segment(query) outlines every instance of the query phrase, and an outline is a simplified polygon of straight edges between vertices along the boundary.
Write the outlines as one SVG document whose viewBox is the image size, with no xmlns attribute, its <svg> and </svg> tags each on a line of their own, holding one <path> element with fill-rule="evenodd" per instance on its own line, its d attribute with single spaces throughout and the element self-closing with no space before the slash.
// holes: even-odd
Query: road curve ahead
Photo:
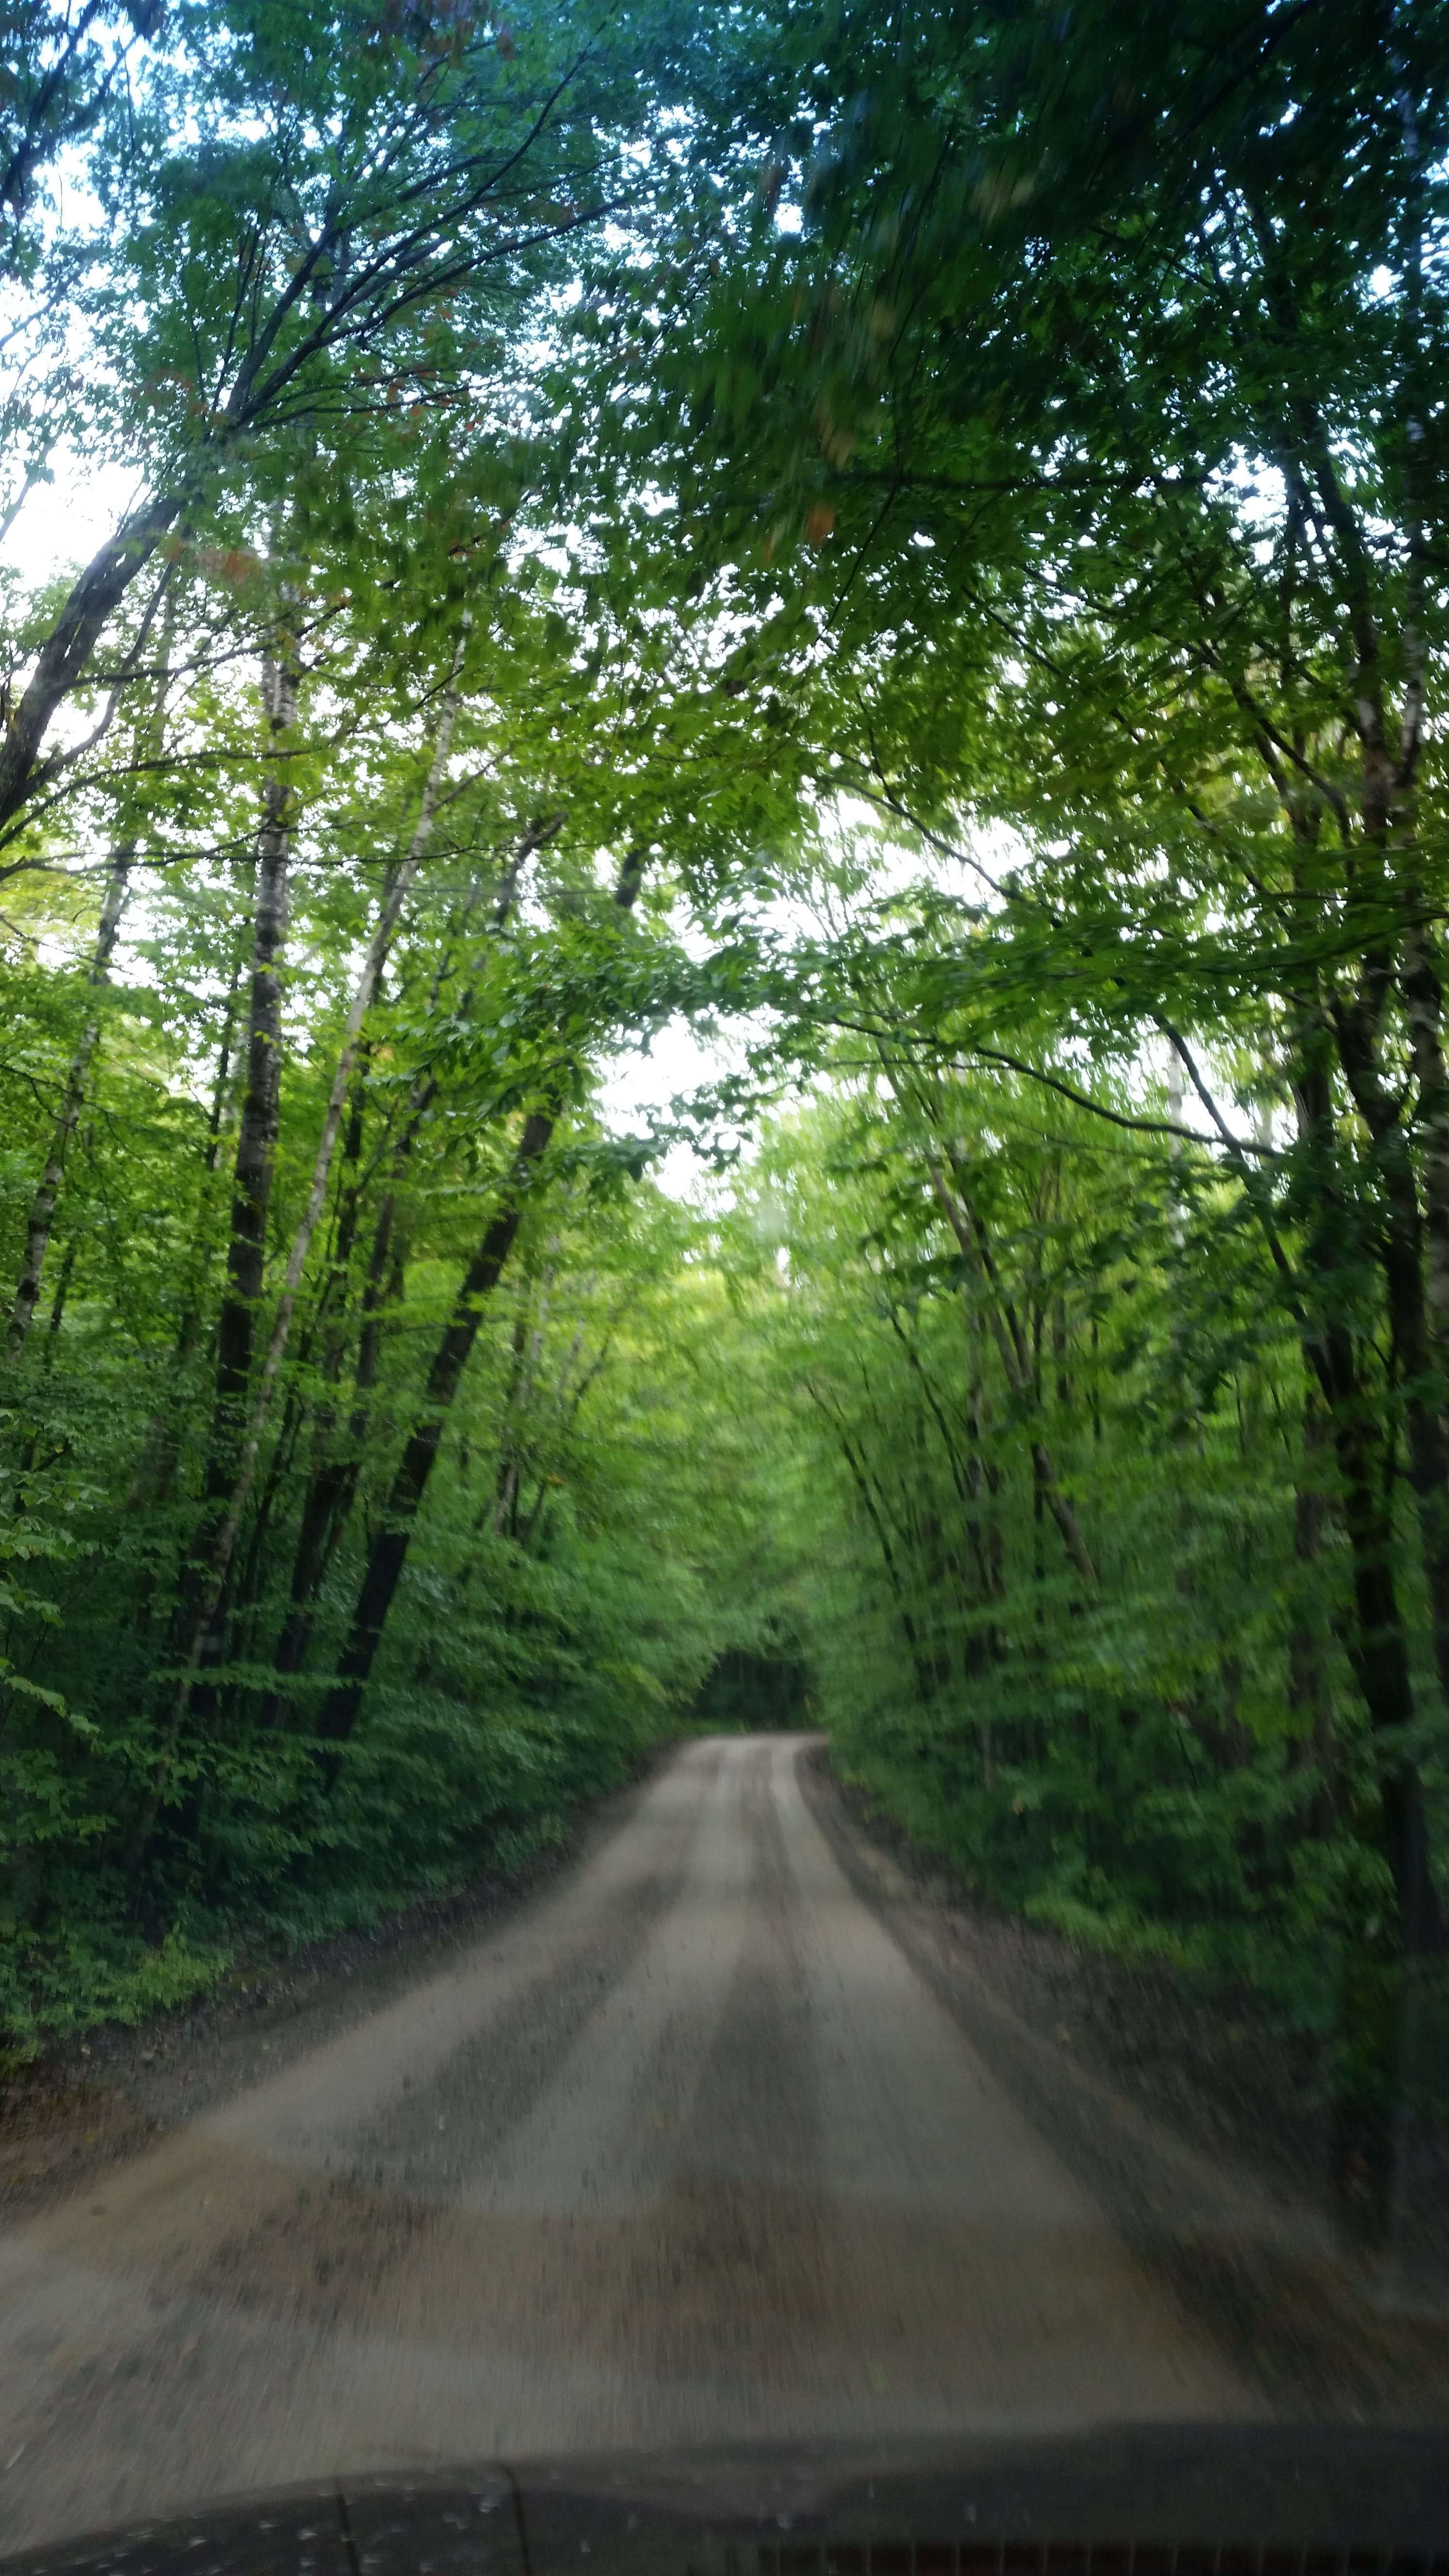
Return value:
<svg viewBox="0 0 1449 2576">
<path fill-rule="evenodd" d="M 10 2548 L 218 2494 L 343 2471 L 627 2445 L 1067 2426 L 1109 2419 L 1247 2417 L 1259 2407 L 1134 2263 L 1089 2195 L 999 2087 L 843 1874 L 802 1797 L 800 1737 L 702 1739 L 680 1750 L 584 1862 L 419 1986 L 72 2200 L 0 2239 L 0 2546 Z"/>
</svg>

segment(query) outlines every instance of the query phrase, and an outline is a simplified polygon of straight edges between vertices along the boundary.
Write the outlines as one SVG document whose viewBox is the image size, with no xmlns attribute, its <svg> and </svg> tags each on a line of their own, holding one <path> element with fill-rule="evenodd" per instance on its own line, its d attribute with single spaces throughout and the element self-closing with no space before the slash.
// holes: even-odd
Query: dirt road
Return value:
<svg viewBox="0 0 1449 2576">
<path fill-rule="evenodd" d="M 1001 2089 L 845 1876 L 801 1795 L 802 1739 L 726 1737 L 682 1749 L 587 1860 L 437 1974 L 281 2073 L 0 2240 L 0 2548 L 230 2491 L 354 2469 L 633 2444 L 1082 2424 L 1112 2418 L 1252 2416 L 1260 2405 L 1135 2264 L 1094 2201 Z"/>
</svg>

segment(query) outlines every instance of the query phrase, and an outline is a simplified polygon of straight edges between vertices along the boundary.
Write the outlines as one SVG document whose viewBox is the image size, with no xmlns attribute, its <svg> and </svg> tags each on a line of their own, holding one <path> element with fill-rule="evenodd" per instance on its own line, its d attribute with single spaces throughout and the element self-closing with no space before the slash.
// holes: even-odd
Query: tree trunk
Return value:
<svg viewBox="0 0 1449 2576">
<path fill-rule="evenodd" d="M 608 1328 L 598 1353 L 569 1393 L 568 1380 L 584 1348 L 585 1326 L 582 1320 L 577 1327 L 549 1407 L 558 1420 L 560 1438 L 572 1426 L 592 1385 L 597 1381 L 610 1355 L 614 1328 Z M 542 1537 L 545 1525 L 545 1510 L 553 1480 L 534 1458 L 535 1493 L 527 1511 L 521 1515 L 515 1507 L 511 1528 L 517 1543 L 526 1550 L 537 1536 Z"/>
<path fill-rule="evenodd" d="M 440 1449 L 446 1420 L 472 1351 L 487 1300 L 503 1272 L 521 1224 L 526 1201 L 561 1114 L 561 1085 L 526 1121 L 500 1201 L 457 1296 L 429 1374 L 423 1402 L 394 1477 L 381 1528 L 369 1550 L 355 1607 L 332 1689 L 323 1704 L 317 1732 L 330 1746 L 341 1746 L 352 1733 L 406 1559 L 416 1521 Z M 627 853 L 613 897 L 620 913 L 633 910 L 648 854 L 637 846 Z M 335 1751 L 326 1765 L 329 1783 L 337 1774 Z"/>
<path fill-rule="evenodd" d="M 1416 1206 L 1400 1180 L 1388 1215 L 1382 1258 L 1391 1324 L 1402 1373 L 1401 1393 L 1411 1489 L 1414 1495 L 1440 1688 L 1449 1702 L 1449 1447 L 1444 1430 L 1442 1372 L 1432 1348 L 1425 1303 L 1421 1227 Z"/>
<path fill-rule="evenodd" d="M 520 1447 L 522 1419 L 528 1404 L 542 1350 L 549 1305 L 550 1270 L 541 1285 L 538 1311 L 530 1317 L 531 1278 L 521 1296 L 512 1338 L 509 1375 L 504 1397 L 500 1445 L 490 1522 L 495 1536 L 515 1535 L 522 1466 Z"/>
<path fill-rule="evenodd" d="M 333 1685 L 323 1705 L 317 1732 L 328 1743 L 339 1744 L 350 1737 L 409 1549 L 412 1533 L 440 1448 L 448 1414 L 460 1385 L 489 1297 L 503 1271 L 521 1223 L 528 1191 L 553 1135 L 559 1111 L 551 1103 L 529 1114 L 499 1205 L 460 1288 L 427 1381 L 422 1408 L 395 1473 L 385 1509 L 384 1525 L 370 1547 L 354 1612 Z"/>
<path fill-rule="evenodd" d="M 170 1367 L 172 1382 L 170 1398 L 150 1419 L 141 1458 L 126 1497 L 128 1511 L 158 1506 L 168 1502 L 180 1460 L 185 1424 L 175 1384 L 195 1348 L 199 1332 L 206 1261 L 206 1223 L 232 1079 L 232 1059 L 242 962 L 240 954 L 234 960 L 225 1006 L 203 1161 L 205 1178 L 198 1215 L 198 1240 L 185 1290 Z"/>
<path fill-rule="evenodd" d="M 358 1358 L 354 1378 L 354 1401 L 344 1454 L 321 1459 L 308 1481 L 294 1553 L 287 1612 L 272 1659 L 274 1671 L 290 1678 L 304 1668 L 318 1600 L 339 1539 L 349 1517 L 358 1485 L 381 1346 L 381 1319 L 391 1261 L 394 1197 L 388 1192 L 379 1207 L 363 1295 Z M 290 1704 L 285 1690 L 275 1693 L 267 1712 L 267 1723 L 282 1725 Z"/>
<path fill-rule="evenodd" d="M 76 1256 L 76 1242 L 73 1236 L 67 1241 L 58 1272 L 45 1332 L 45 1352 L 44 1365 L 48 1368 L 52 1365 L 57 1341 L 60 1332 L 73 1274 Z"/>
<path fill-rule="evenodd" d="M 292 810 L 289 781 L 274 759 L 281 740 L 296 719 L 296 680 L 285 660 L 267 660 L 263 685 L 274 764 L 266 782 L 258 856 L 244 1092 L 235 1151 L 232 1207 L 225 1290 L 218 1321 L 214 1412 L 203 1494 L 212 1514 L 230 1491 L 242 1434 L 242 1414 L 252 1369 L 256 1320 L 264 1284 L 266 1226 L 278 1139 L 282 995 L 281 962 L 286 935 Z"/>
<path fill-rule="evenodd" d="M 972 1515 L 967 1525 L 984 1603 L 999 1605 L 1005 1596 L 1004 1540 L 1000 1515 L 1000 1470 L 986 1452 L 985 1431 L 990 1412 L 985 1387 L 985 1326 L 978 1312 L 969 1317 L 971 1365 L 967 1399 L 968 1457 L 968 1489 Z M 1004 1650 L 999 1628 L 994 1622 L 983 1629 L 975 1669 L 982 1670 L 1003 1660 Z"/>
<path fill-rule="evenodd" d="M 862 1506 L 876 1539 L 902 1630 L 910 1654 L 918 1699 L 923 1707 L 928 1706 L 933 1695 L 932 1679 L 885 1516 L 881 1510 L 863 1460 L 835 1411 L 807 1380 L 804 1387 L 828 1419 Z"/>
<path fill-rule="evenodd" d="M 13 1359 L 22 1353 L 41 1291 L 45 1263 L 68 1150 L 84 1101 L 88 1073 L 101 1034 L 100 1012 L 91 1006 L 68 1068 L 62 1105 L 53 1130 L 44 1168 L 31 1204 L 24 1252 L 7 1334 L 7 1355 Z M 92 994 L 105 985 L 129 889 L 130 873 L 137 846 L 136 837 L 128 837 L 113 852 L 87 983 Z"/>
<path fill-rule="evenodd" d="M 1405 936 L 1401 980 L 1418 1091 L 1417 1125 L 1421 1143 L 1426 1242 L 1426 1292 L 1432 1331 L 1441 1358 L 1449 1342 L 1449 1084 L 1444 1063 L 1442 978 L 1436 945 L 1428 928 L 1415 927 Z"/>
<path fill-rule="evenodd" d="M 963 1254 L 985 1293 L 987 1317 L 1013 1398 L 1029 1414 L 1035 1410 L 1033 1361 L 1011 1301 L 1003 1295 L 982 1221 L 968 1201 L 963 1204 L 948 1186 L 939 1162 L 933 1158 L 929 1164 L 933 1187 Z M 1035 1486 L 1059 1531 L 1067 1556 L 1083 1582 L 1094 1590 L 1097 1582 L 1096 1568 L 1083 1540 L 1072 1503 L 1060 1487 L 1046 1442 L 1033 1435 L 1029 1444 Z"/>
<path fill-rule="evenodd" d="M 1339 1057 L 1353 1100 L 1370 1131 L 1383 1212 L 1379 1253 L 1396 1353 L 1400 1364 L 1410 1481 L 1415 1498 L 1440 1687 L 1449 1700 L 1449 1442 L 1445 1429 L 1446 1380 L 1443 1351 L 1430 1314 L 1435 1283 L 1443 1294 L 1438 1218 L 1427 1224 L 1420 1204 L 1419 1187 L 1398 1101 L 1383 1078 L 1376 1038 L 1360 1008 L 1340 1007 L 1334 1016 Z M 1431 1131 L 1425 1149 L 1425 1176 L 1440 1172 L 1441 1152 L 1431 1132 L 1444 1117 L 1443 1074 L 1438 1055 L 1437 1015 L 1420 994 L 1412 1027 L 1423 1112 Z M 1438 988 L 1426 965 L 1424 977 Z"/>
<path fill-rule="evenodd" d="M 354 1503 L 370 1416 L 369 1399 L 377 1378 L 389 1273 L 393 1263 L 398 1209 L 398 1188 L 424 1116 L 437 1093 L 434 1078 L 420 1075 L 410 1088 L 403 1127 L 392 1149 L 393 1180 L 378 1206 L 363 1298 L 357 1363 L 354 1378 L 355 1400 L 343 1456 L 318 1456 L 305 1492 L 289 1586 L 289 1606 L 272 1659 L 277 1674 L 292 1677 L 305 1665 L 319 1594 Z M 526 860 L 561 830 L 565 816 L 551 815 L 530 826 L 521 837 L 495 890 L 489 938 L 495 940 L 506 926 Z M 285 1693 L 275 1693 L 266 1718 L 273 1725 L 283 1724 L 288 1704 Z M 471 974 L 480 972 L 486 950 L 472 962 Z M 436 1002 L 446 967 L 435 981 L 432 998 Z M 471 986 L 457 1006 L 466 1010 Z"/>
<path fill-rule="evenodd" d="M 197 1551 L 184 1569 L 172 1619 L 172 1650 L 184 1673 L 164 1731 L 161 1753 L 132 1841 L 131 1867 L 138 1867 L 154 1830 L 200 1662 L 216 1664 L 224 1649 L 220 1594 L 208 1582 L 212 1536 L 236 1475 L 253 1355 L 255 1324 L 264 1282 L 266 1226 L 278 1139 L 282 993 L 281 964 L 286 932 L 293 801 L 279 753 L 296 716 L 296 677 L 286 655 L 266 657 L 261 681 L 270 742 L 256 872 L 245 1084 L 237 1134 L 225 1289 L 219 1314 L 213 1408 L 202 1488 L 202 1518 Z"/>
<path fill-rule="evenodd" d="M 1416 1714 L 1410 1664 L 1395 1580 L 1392 1491 L 1383 1474 L 1383 1432 L 1363 1381 L 1352 1334 L 1335 1315 L 1343 1294 L 1339 1275 L 1345 1252 L 1346 1211 L 1334 1186 L 1332 1098 L 1320 1032 L 1307 1026 L 1293 1075 L 1301 1138 L 1315 1159 L 1305 1178 L 1315 1204 L 1305 1232 L 1305 1261 L 1315 1281 L 1323 1319 L 1308 1341 L 1312 1363 L 1327 1405 L 1339 1475 L 1342 1514 L 1351 1557 L 1355 1626 L 1349 1655 L 1377 1742 L 1383 1846 L 1394 1880 L 1402 1945 L 1409 1955 L 1440 1948 L 1443 1927 L 1432 1877 L 1421 1781 L 1402 1741 Z M 1395 1235 L 1392 1212 L 1385 1261 L 1390 1293 L 1409 1286 L 1402 1228 Z"/>
<path fill-rule="evenodd" d="M 184 496 L 180 492 L 154 496 L 132 512 L 79 576 L 40 651 L 32 677 L 0 740 L 0 830 L 20 812 L 45 772 L 39 766 L 40 748 L 59 705 L 82 677 L 101 631 L 132 583 L 154 555 L 184 509 Z"/>
<path fill-rule="evenodd" d="M 1294 1494 L 1293 1553 L 1296 1583 L 1288 1646 L 1288 1703 L 1299 1729 L 1304 1758 L 1312 1761 L 1318 1774 L 1311 1828 L 1323 1837 L 1331 1833 L 1336 1796 L 1336 1756 L 1325 1622 L 1320 1594 L 1325 1505 L 1323 1475 L 1329 1428 L 1322 1395 L 1305 1354 L 1305 1380 L 1302 1425 L 1302 1458 Z"/>
<path fill-rule="evenodd" d="M 226 1510 L 213 1539 L 186 1662 L 189 1678 L 203 1657 L 208 1630 L 221 1601 L 251 1487 L 271 1402 L 289 1336 L 306 1262 L 326 1198 L 331 1168 L 362 1029 L 401 909 L 423 860 L 450 747 L 459 694 L 459 676 L 470 618 L 464 613 L 419 814 L 406 857 L 385 898 L 354 990 L 315 1157 L 310 1193 L 294 1235 L 259 1384 L 226 1496 Z M 277 1126 L 274 1076 L 269 1154 L 274 1157 Z M 259 1262 L 252 1311 L 261 1286 Z M 183 1711 L 190 1679 L 182 1683 Z M 264 1230 L 265 1197 L 261 1201 Z"/>
</svg>

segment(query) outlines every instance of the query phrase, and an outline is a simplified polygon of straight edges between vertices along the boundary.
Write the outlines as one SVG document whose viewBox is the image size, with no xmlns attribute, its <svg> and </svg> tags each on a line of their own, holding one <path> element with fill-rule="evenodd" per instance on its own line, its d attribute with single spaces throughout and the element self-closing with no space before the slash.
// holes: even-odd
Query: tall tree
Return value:
<svg viewBox="0 0 1449 2576">
<path fill-rule="evenodd" d="M 382 1524 L 371 1545 L 333 1686 L 320 1711 L 318 1733 L 328 1744 L 344 1743 L 353 1730 L 412 1541 L 414 1528 L 438 1458 L 444 1430 L 475 1343 L 486 1305 L 501 1279 L 566 1102 L 567 1087 L 578 1078 L 578 1065 L 560 1067 L 540 1101 L 527 1113 L 499 1198 L 458 1290 L 449 1319 L 429 1369 L 422 1402 L 388 1492 Z M 636 847 L 622 863 L 613 898 L 616 911 L 627 916 L 637 900 L 648 853 Z"/>
<path fill-rule="evenodd" d="M 0 835 L 53 792 L 73 753 L 44 750 L 59 708 L 87 679 L 96 650 L 136 582 L 155 579 L 177 534 L 230 536 L 246 494 L 272 496 L 295 476 L 297 430 L 304 425 L 316 460 L 307 488 L 319 515 L 335 519 L 368 481 L 392 495 L 403 477 L 421 510 L 469 444 L 516 445 L 527 369 L 524 317 L 565 273 L 561 263 L 635 205 L 647 182 L 632 143 L 646 119 L 658 34 L 647 14 L 616 19 L 605 39 L 586 13 L 524 12 L 506 29 L 489 14 L 390 10 L 370 0 L 321 0 L 298 8 L 227 7 L 188 14 L 159 53 L 125 136 L 100 142 L 93 173 L 112 233 L 81 305 L 114 388 L 111 419 L 90 425 L 91 442 L 146 455 L 149 487 L 86 566 L 34 643 L 0 746 Z M 46 87 L 47 12 L 27 13 L 35 97 Z M 430 415 L 446 423 L 442 446 L 417 434 Z"/>
</svg>

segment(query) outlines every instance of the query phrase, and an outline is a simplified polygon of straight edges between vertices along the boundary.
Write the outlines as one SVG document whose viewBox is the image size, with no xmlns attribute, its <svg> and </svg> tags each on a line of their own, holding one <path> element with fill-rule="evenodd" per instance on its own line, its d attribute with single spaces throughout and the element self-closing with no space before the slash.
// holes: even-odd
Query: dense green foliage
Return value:
<svg viewBox="0 0 1449 2576">
<path fill-rule="evenodd" d="M 818 1713 L 859 1778 L 986 1892 L 1072 1934 L 1254 1983 L 1334 2043 L 1345 2105 L 1387 2100 L 1403 1965 L 1440 1956 L 1449 1637 L 1449 1083 L 1444 1050 L 1449 14 L 1436 0 L 1196 0 L 1168 16 L 1130 0 L 685 11 L 255 0 L 100 11 L 27 3 L 4 14 L 17 70 L 0 98 L 6 511 L 23 527 L 49 477 L 120 464 L 137 495 L 88 565 L 31 593 L 8 574 L 0 783 L 0 1244 L 13 1295 L 4 1399 L 4 2010 L 14 2031 L 186 1990 L 246 1924 L 336 1922 L 535 1833 L 685 1718 Z M 729 1037 L 716 1081 L 623 1135 L 608 1070 L 680 1018 Z M 743 1168 L 684 1209 L 649 1174 L 681 1136 Z"/>
<path fill-rule="evenodd" d="M 1095 1944 L 1153 1949 L 1204 1967 L 1320 1977 L 1326 1928 L 1356 1866 L 1378 1912 L 1392 1911 L 1392 1883 L 1338 1828 L 1373 1807 L 1372 1753 L 1343 1647 L 1346 1566 L 1325 1520 L 1331 1480 L 1319 1406 L 1294 1335 L 1271 1315 L 1270 1270 L 1211 1166 L 1142 1156 L 1069 1111 L 1051 1112 L 1007 1078 L 989 1102 L 976 1082 L 907 1104 L 865 1079 L 770 1139 L 726 1236 L 758 1369 L 755 1399 L 790 1423 L 791 1511 L 803 1564 L 792 1582 L 820 1695 L 847 1762 L 981 1889 Z"/>
<path fill-rule="evenodd" d="M 16 308 L 15 502 L 65 448 L 145 462 L 152 493 L 71 587 L 14 597 L 4 870 L 3 1212 L 7 1270 L 2 2013 L 12 2033 L 177 1996 L 218 1967 L 241 1926 L 323 1927 L 547 1832 L 688 1704 L 719 1629 L 698 1575 L 709 1466 L 671 1393 L 667 1312 L 689 1229 L 642 1179 L 651 1141 L 607 1134 L 590 1104 L 602 1050 L 730 995 L 739 962 L 692 963 L 670 926 L 681 891 L 751 879 L 761 847 L 793 831 L 793 778 L 710 691 L 711 623 L 652 597 L 645 515 L 622 513 L 603 546 L 551 515 L 546 367 L 560 300 L 625 225 L 641 243 L 688 172 L 646 169 L 638 139 L 678 75 L 668 18 L 583 22 L 247 7 L 104 19 L 20 12 L 29 72 L 6 102 Z M 58 293 L 98 363 L 83 387 L 55 337 Z M 62 156 L 84 137 L 89 197 Z"/>
</svg>

